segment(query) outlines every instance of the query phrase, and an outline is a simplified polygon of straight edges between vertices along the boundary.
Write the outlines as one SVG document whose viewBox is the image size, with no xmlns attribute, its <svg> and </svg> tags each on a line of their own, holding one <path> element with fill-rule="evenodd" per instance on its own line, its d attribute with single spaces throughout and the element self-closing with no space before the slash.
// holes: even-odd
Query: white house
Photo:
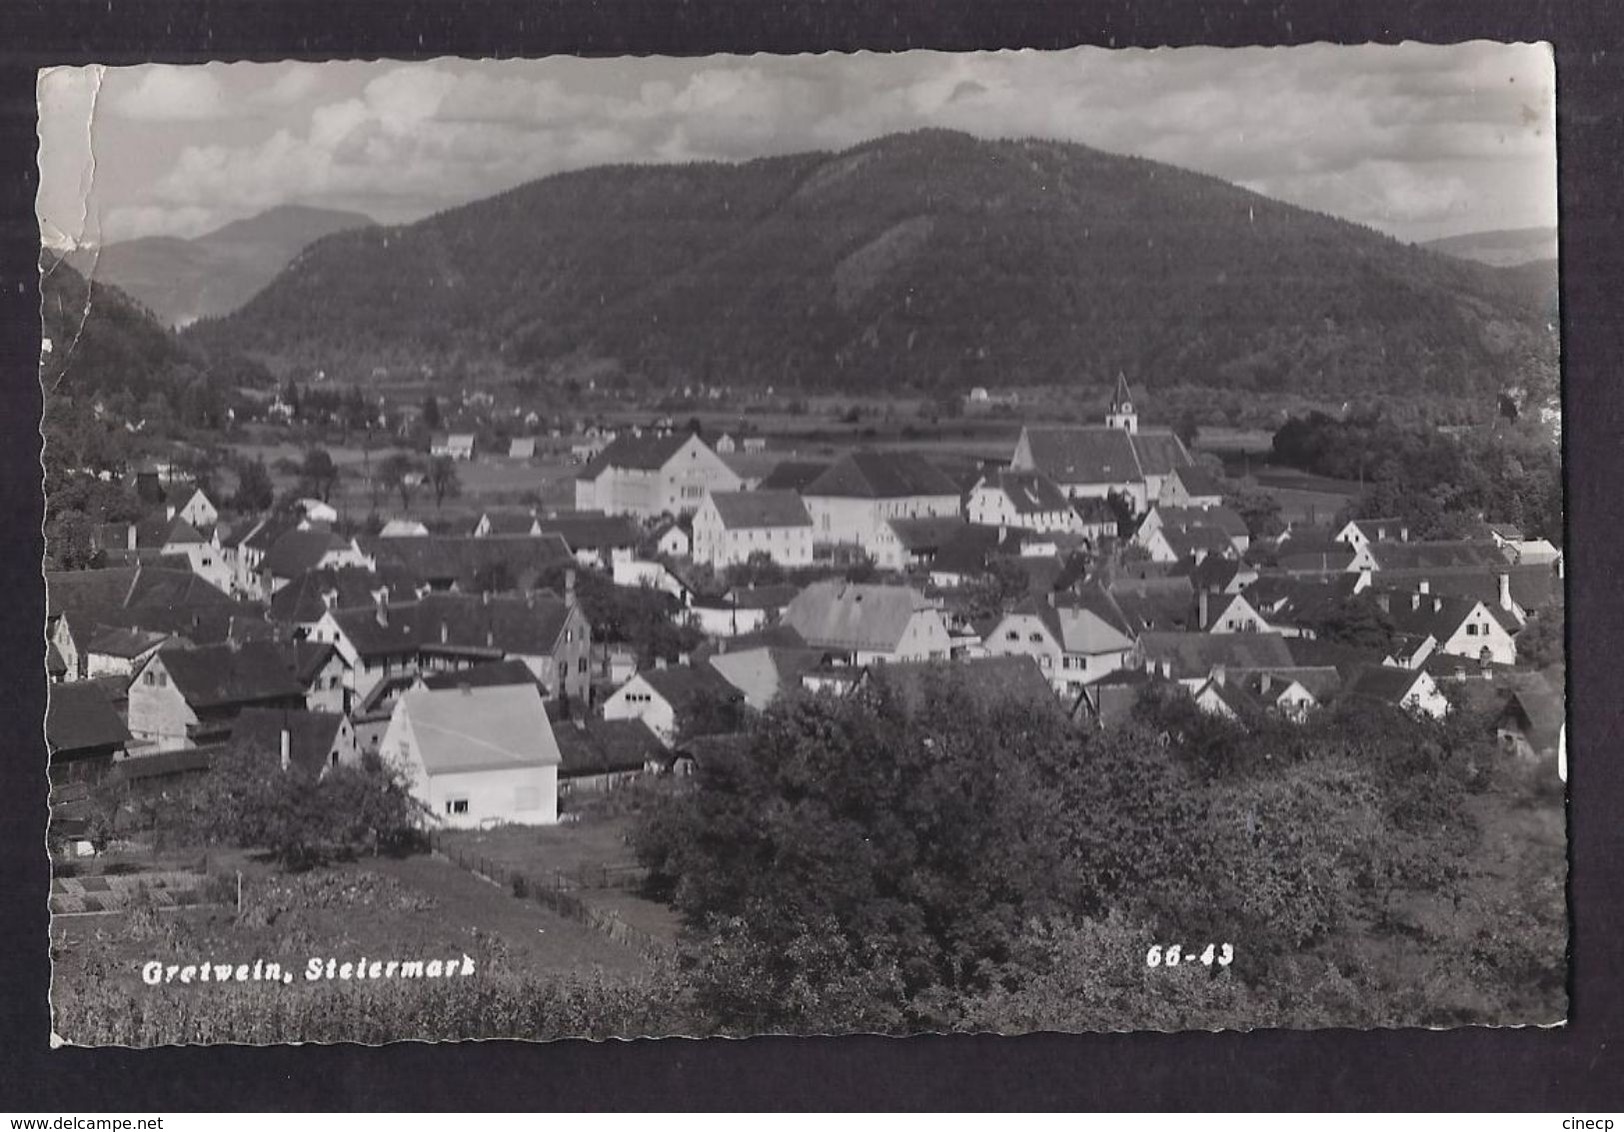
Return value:
<svg viewBox="0 0 1624 1132">
<path fill-rule="evenodd" d="M 859 547 L 884 569 L 902 568 L 902 547 L 888 523 L 892 519 L 957 516 L 961 508 L 960 490 L 949 476 L 917 454 L 904 452 L 857 451 L 849 453 L 810 482 L 801 492 L 814 526 L 813 540 L 817 544 Z"/>
<path fill-rule="evenodd" d="M 576 509 L 648 517 L 685 514 L 696 511 L 709 491 L 736 491 L 743 481 L 697 434 L 621 436 L 606 447 L 576 476 Z"/>
<path fill-rule="evenodd" d="M 1433 648 L 1417 654 L 1414 663 L 1418 663 L 1434 652 L 1477 660 L 1483 663 L 1510 666 L 1516 664 L 1516 646 L 1513 634 L 1520 628 L 1510 613 L 1492 608 L 1482 601 L 1431 593 L 1425 581 L 1418 592 L 1409 593 L 1372 590 L 1374 598 L 1400 633 L 1421 642 L 1429 639 L 1434 642 Z"/>
<path fill-rule="evenodd" d="M 809 566 L 813 559 L 813 522 L 806 506 L 795 491 L 712 492 L 708 494 L 693 518 L 692 557 L 717 569 L 748 561 L 753 555 L 764 554 L 778 564 L 788 566 Z"/>
<path fill-rule="evenodd" d="M 455 460 L 472 460 L 475 449 L 475 435 L 467 433 L 454 433 L 447 435 L 434 437 L 431 443 L 431 455 L 437 457 L 449 457 Z"/>
<path fill-rule="evenodd" d="M 1440 719 L 1449 712 L 1449 703 L 1431 676 L 1425 670 L 1383 665 L 1364 668 L 1347 685 L 1346 691 L 1348 695 L 1377 701 L 1401 707 L 1408 711 Z"/>
<path fill-rule="evenodd" d="M 218 523 L 219 511 L 201 487 L 193 490 L 181 505 L 175 509 L 172 517 L 178 517 L 200 530 L 210 529 Z"/>
<path fill-rule="evenodd" d="M 692 551 L 692 543 L 690 533 L 680 524 L 673 521 L 665 524 L 656 532 L 656 547 L 658 554 L 666 557 L 677 558 L 689 557 Z"/>
<path fill-rule="evenodd" d="M 511 684 L 438 690 L 417 686 L 404 692 L 396 704 L 380 749 L 385 758 L 396 761 L 405 772 L 413 795 L 424 803 L 438 822 L 450 828 L 479 828 L 501 823 L 536 825 L 554 824 L 558 817 L 558 769 L 562 760 L 539 688 L 532 685 Z"/>
<path fill-rule="evenodd" d="M 971 490 L 967 503 L 968 519 L 974 524 L 1034 531 L 1082 531 L 1083 521 L 1063 491 L 1040 472 L 1000 470 L 983 477 Z"/>
<path fill-rule="evenodd" d="M 608 720 L 640 719 L 668 746 L 674 742 L 684 713 L 698 701 L 706 696 L 728 701 L 742 700 L 742 693 L 706 663 L 673 665 L 645 670 L 635 675 L 606 699 L 603 706 L 603 719 Z"/>
<path fill-rule="evenodd" d="M 1128 666 L 1134 652 L 1134 641 L 1101 613 L 1077 603 L 1036 597 L 1025 600 L 1004 615 L 983 639 L 983 648 L 991 656 L 1031 656 L 1057 692 L 1073 697 L 1086 685 Z"/>
</svg>

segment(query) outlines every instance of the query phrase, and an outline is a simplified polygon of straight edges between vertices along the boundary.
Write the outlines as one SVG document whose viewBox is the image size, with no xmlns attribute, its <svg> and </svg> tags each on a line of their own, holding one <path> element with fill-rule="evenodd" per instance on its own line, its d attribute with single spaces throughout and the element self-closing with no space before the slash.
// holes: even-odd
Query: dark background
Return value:
<svg viewBox="0 0 1624 1132">
<path fill-rule="evenodd" d="M 10 0 L 0 24 L 0 545 L 0 963 L 0 1110 L 24 1112 L 546 1108 L 943 1108 L 1551 1110 L 1572 1113 L 1624 1107 L 1624 758 L 1619 749 L 1624 606 L 1613 572 L 1624 556 L 1620 455 L 1624 448 L 1624 398 L 1612 395 L 1624 365 L 1624 254 L 1619 229 L 1624 173 L 1624 13 L 1605 2 L 1498 0 L 1247 3 L 1242 0 L 1120 0 L 1113 2 L 762 3 L 335 0 Z M 60 64 L 396 57 L 819 51 L 1342 42 L 1475 39 L 1552 41 L 1557 61 L 1570 632 L 1572 1019 L 1561 1029 L 1066 1036 L 785 1039 L 177 1049 L 146 1051 L 49 1049 L 42 644 L 37 257 L 34 78 L 37 67 Z"/>
</svg>

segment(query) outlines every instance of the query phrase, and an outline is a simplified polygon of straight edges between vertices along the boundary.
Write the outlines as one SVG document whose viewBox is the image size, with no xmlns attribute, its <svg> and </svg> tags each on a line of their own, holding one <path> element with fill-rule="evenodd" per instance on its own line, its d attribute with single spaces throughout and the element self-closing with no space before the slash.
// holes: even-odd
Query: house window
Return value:
<svg viewBox="0 0 1624 1132">
<path fill-rule="evenodd" d="M 1467 634 L 1471 636 L 1476 636 L 1479 632 L 1479 626 L 1475 623 L 1470 623 L 1466 626 Z"/>
<path fill-rule="evenodd" d="M 1041 643 L 1043 639 L 1042 635 L 1035 632 L 1029 635 L 1029 640 L 1033 643 Z"/>
<path fill-rule="evenodd" d="M 1007 632 L 1006 635 L 1007 639 L 1011 641 L 1019 641 L 1019 635 L 1017 631 L 1012 629 Z"/>
<path fill-rule="evenodd" d="M 588 659 L 584 656 L 578 659 L 578 671 L 584 675 L 588 669 Z"/>
<path fill-rule="evenodd" d="M 467 797 L 447 799 L 445 803 L 445 813 L 451 815 L 467 814 L 469 806 Z"/>
<path fill-rule="evenodd" d="M 144 674 L 143 683 L 148 686 L 153 686 L 156 682 L 155 674 L 149 671 Z"/>
<path fill-rule="evenodd" d="M 167 677 L 166 673 L 161 672 L 157 674 L 157 683 L 159 687 L 167 687 Z"/>
</svg>

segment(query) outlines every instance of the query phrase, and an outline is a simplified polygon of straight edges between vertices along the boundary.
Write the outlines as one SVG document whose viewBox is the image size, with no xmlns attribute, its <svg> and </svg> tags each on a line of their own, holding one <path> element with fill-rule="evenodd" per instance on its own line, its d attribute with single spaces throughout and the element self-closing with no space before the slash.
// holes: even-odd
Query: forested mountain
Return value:
<svg viewBox="0 0 1624 1132">
<path fill-rule="evenodd" d="M 341 232 L 310 248 L 240 311 L 188 330 L 190 340 L 252 352 L 276 366 L 320 367 L 343 380 L 366 380 L 377 368 L 458 374 L 619 372 L 664 387 L 689 381 L 819 389 L 960 391 L 973 385 L 1105 382 L 1122 370 L 1139 382 L 1349 395 L 1379 391 L 1474 396 L 1507 385 L 1555 384 L 1555 344 L 1542 307 L 1519 282 L 1483 265 L 1460 261 L 1185 170 L 1054 141 L 985 141 L 945 131 L 920 131 L 860 145 L 839 154 L 812 153 L 727 165 L 603 167 L 559 175 L 406 226 Z"/>
<path fill-rule="evenodd" d="M 122 289 L 151 310 L 165 326 L 184 325 L 201 317 L 221 315 L 233 311 L 272 280 L 303 248 L 329 233 L 371 225 L 371 219 L 359 213 L 289 205 L 238 221 L 196 238 L 147 237 L 69 252 L 68 261 L 82 274 Z"/>
<path fill-rule="evenodd" d="M 1557 258 L 1558 236 L 1555 227 L 1532 227 L 1468 233 L 1429 241 L 1424 246 L 1442 253 L 1495 266 L 1508 267 L 1544 260 L 1553 261 Z"/>
</svg>

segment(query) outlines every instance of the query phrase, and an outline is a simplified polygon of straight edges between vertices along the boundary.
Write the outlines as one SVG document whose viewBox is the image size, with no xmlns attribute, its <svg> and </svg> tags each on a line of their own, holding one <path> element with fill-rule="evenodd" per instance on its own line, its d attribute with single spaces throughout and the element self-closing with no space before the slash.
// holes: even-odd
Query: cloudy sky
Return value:
<svg viewBox="0 0 1624 1132">
<path fill-rule="evenodd" d="M 40 73 L 40 220 L 47 243 L 110 241 L 155 234 L 192 236 L 282 203 L 357 209 L 383 222 L 404 222 L 562 170 L 609 162 L 726 161 L 811 149 L 836 149 L 898 130 L 940 125 L 984 136 L 1043 136 L 1151 158 L 1217 175 L 1268 195 L 1375 226 L 1404 239 L 1556 223 L 1553 76 L 1549 54 L 1539 45 L 1458 45 L 1026 52 L 507 61 L 352 62 L 55 69 Z"/>
</svg>

